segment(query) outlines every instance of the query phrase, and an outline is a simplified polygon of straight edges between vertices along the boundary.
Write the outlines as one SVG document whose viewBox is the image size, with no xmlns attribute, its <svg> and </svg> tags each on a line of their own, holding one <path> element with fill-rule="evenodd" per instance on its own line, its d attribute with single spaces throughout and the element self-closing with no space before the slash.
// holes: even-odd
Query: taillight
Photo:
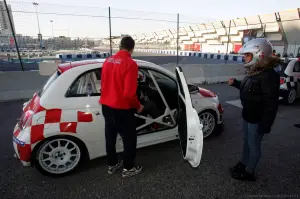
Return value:
<svg viewBox="0 0 300 199">
<path fill-rule="evenodd" d="M 217 108 L 218 110 L 221 114 L 225 111 L 224 110 L 222 106 L 220 102 Z"/>
<path fill-rule="evenodd" d="M 19 126 L 21 129 L 25 127 L 30 126 L 31 124 L 33 113 L 32 111 L 27 111 L 23 113 L 21 117 L 19 122 Z"/>
<path fill-rule="evenodd" d="M 199 88 L 199 91 L 202 96 L 207 97 L 216 97 L 216 94 L 208 90 L 201 88 Z"/>
<path fill-rule="evenodd" d="M 284 78 L 280 78 L 280 84 L 284 84 L 285 80 Z"/>
</svg>

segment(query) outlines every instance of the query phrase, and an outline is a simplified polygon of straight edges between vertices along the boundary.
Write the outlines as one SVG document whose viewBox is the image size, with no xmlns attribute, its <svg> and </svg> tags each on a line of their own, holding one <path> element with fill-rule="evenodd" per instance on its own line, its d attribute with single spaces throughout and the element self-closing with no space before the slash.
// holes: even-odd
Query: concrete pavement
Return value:
<svg viewBox="0 0 300 199">
<path fill-rule="evenodd" d="M 300 136 L 299 129 L 293 127 L 293 123 L 299 123 L 300 107 L 300 102 L 292 106 L 281 105 L 272 133 L 264 137 L 263 145 L 263 153 L 258 169 L 258 182 L 242 182 L 231 179 L 228 173 L 227 168 L 238 160 L 242 144 L 242 128 L 241 109 L 224 102 L 238 99 L 238 91 L 234 88 L 229 87 L 225 84 L 202 86 L 210 89 L 218 94 L 225 110 L 224 118 L 225 126 L 225 132 L 219 136 L 213 137 L 204 141 L 203 157 L 199 169 L 195 170 L 190 168 L 182 159 L 179 142 L 175 141 L 138 150 L 137 161 L 146 168 L 143 173 L 133 178 L 124 180 L 121 177 L 121 173 L 111 176 L 107 174 L 106 158 L 102 158 L 92 161 L 72 175 L 61 178 L 54 178 L 43 176 L 33 168 L 23 168 L 20 162 L 13 157 L 12 140 L 12 131 L 17 119 L 20 115 L 22 102 L 18 101 L 14 102 L 0 103 L 0 133 L 1 137 L 0 144 L 0 190 L 1 198 L 72 198 L 76 199 L 89 198 L 117 198 L 146 198 L 190 198 L 194 199 L 205 198 L 244 198 L 255 197 L 284 198 L 283 196 L 290 196 L 286 198 L 295 198 L 300 197 Z"/>
</svg>

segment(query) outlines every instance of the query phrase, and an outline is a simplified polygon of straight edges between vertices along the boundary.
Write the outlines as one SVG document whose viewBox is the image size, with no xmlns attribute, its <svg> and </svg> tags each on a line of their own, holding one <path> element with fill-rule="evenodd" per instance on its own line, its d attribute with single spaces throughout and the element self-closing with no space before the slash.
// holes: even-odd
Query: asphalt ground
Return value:
<svg viewBox="0 0 300 199">
<path fill-rule="evenodd" d="M 228 167 L 236 163 L 240 156 L 242 145 L 242 128 L 241 109 L 235 106 L 227 104 L 226 101 L 238 99 L 238 91 L 224 84 L 202 86 L 210 89 L 218 94 L 225 110 L 224 117 L 224 133 L 205 140 L 201 164 L 197 170 L 193 169 L 183 161 L 178 140 L 145 148 L 138 150 L 137 161 L 144 166 L 144 172 L 139 175 L 129 179 L 122 179 L 120 172 L 110 177 L 107 172 L 106 158 L 101 158 L 91 161 L 71 175 L 60 178 L 53 178 L 42 175 L 34 168 L 24 168 L 18 160 L 13 157 L 12 138 L 12 130 L 20 113 L 22 102 L 18 101 L 12 102 L 0 103 L 0 136 L 0 190 L 1 198 L 16 198 L 20 199 L 35 198 L 53 199 L 76 198 L 80 199 L 85 198 L 114 198 L 118 199 L 123 198 L 193 198 L 197 199 L 202 198 L 249 198 L 253 197 L 284 198 L 300 198 L 300 130 L 292 126 L 295 123 L 299 123 L 300 117 L 300 102 L 292 106 L 281 105 L 271 134 L 264 137 L 262 158 L 257 169 L 257 182 L 243 182 L 232 179 L 228 173 Z"/>
</svg>

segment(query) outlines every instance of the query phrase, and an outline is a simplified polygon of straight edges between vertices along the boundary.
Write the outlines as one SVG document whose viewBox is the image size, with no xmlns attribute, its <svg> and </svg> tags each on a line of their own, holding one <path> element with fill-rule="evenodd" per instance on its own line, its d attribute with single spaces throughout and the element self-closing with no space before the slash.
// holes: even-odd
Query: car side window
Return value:
<svg viewBox="0 0 300 199">
<path fill-rule="evenodd" d="M 73 83 L 68 90 L 66 94 L 66 97 L 83 97 L 96 96 L 100 96 L 101 88 L 101 69 L 93 69 L 95 70 L 91 70 L 80 75 L 76 79 Z"/>
<path fill-rule="evenodd" d="M 300 72 L 300 65 L 299 61 L 297 61 L 294 66 L 293 72 Z"/>
</svg>

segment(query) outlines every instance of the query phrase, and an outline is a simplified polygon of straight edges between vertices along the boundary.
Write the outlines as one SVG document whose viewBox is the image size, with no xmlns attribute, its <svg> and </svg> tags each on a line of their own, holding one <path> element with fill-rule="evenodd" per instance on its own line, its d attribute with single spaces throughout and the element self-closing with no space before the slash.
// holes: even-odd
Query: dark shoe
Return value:
<svg viewBox="0 0 300 199">
<path fill-rule="evenodd" d="M 112 174 L 116 172 L 120 167 L 121 169 L 121 167 L 123 164 L 123 160 L 119 161 L 115 166 L 109 166 L 108 169 L 108 174 Z"/>
<path fill-rule="evenodd" d="M 133 169 L 128 170 L 124 168 L 122 173 L 122 177 L 125 178 L 127 178 L 138 174 L 142 172 L 142 166 L 136 166 L 132 168 Z"/>
<path fill-rule="evenodd" d="M 233 175 L 232 176 L 233 178 L 244 181 L 256 181 L 256 179 L 254 173 L 250 173 L 244 170 L 244 171 L 236 173 Z"/>
<path fill-rule="evenodd" d="M 244 171 L 246 167 L 246 165 L 242 164 L 244 163 L 239 162 L 234 166 L 229 168 L 229 173 L 230 171 L 231 175 L 235 175 L 233 174 L 238 173 Z"/>
<path fill-rule="evenodd" d="M 295 124 L 294 126 L 298 128 L 300 128 L 300 124 Z"/>
</svg>

